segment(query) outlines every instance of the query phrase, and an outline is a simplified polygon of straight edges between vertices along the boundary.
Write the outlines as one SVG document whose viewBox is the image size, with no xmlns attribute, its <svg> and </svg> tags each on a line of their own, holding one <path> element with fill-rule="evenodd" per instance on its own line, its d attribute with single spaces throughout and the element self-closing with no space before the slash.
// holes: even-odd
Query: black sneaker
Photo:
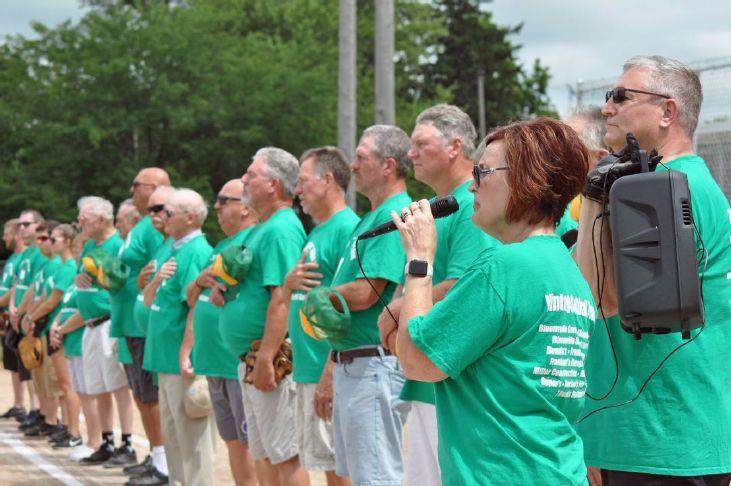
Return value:
<svg viewBox="0 0 731 486">
<path fill-rule="evenodd" d="M 152 467 L 148 473 L 135 478 L 131 479 L 125 483 L 125 486 L 150 486 L 167 485 L 169 482 L 168 476 L 161 473 L 156 468 Z"/>
<path fill-rule="evenodd" d="M 60 448 L 70 448 L 78 446 L 82 444 L 82 440 L 80 436 L 78 437 L 74 437 L 67 433 L 67 437 L 63 440 L 54 442 L 52 447 L 55 449 Z"/>
<path fill-rule="evenodd" d="M 18 416 L 21 415 L 25 415 L 25 409 L 22 407 L 18 407 L 12 406 L 14 407 L 9 408 L 4 414 L 0 415 L 0 418 L 5 419 L 13 418 Z"/>
<path fill-rule="evenodd" d="M 48 442 L 51 443 L 56 442 L 65 438 L 68 437 L 68 430 L 66 426 L 61 426 L 59 429 L 48 437 Z"/>
<path fill-rule="evenodd" d="M 55 427 L 43 421 L 39 424 L 35 426 L 25 429 L 24 434 L 27 437 L 41 437 L 46 436 L 51 434 L 55 431 Z"/>
<path fill-rule="evenodd" d="M 61 424 L 52 425 L 48 424 L 42 424 L 39 428 L 41 435 L 44 436 L 50 437 L 57 433 L 61 433 L 65 430 L 65 426 Z M 45 427 L 42 425 L 46 425 Z"/>
<path fill-rule="evenodd" d="M 22 412 L 15 416 L 14 419 L 19 423 L 21 423 L 27 419 L 29 415 L 28 413 Z"/>
<path fill-rule="evenodd" d="M 83 465 L 96 465 L 103 464 L 113 456 L 114 452 L 114 448 L 104 442 L 97 450 L 88 457 L 81 459 L 80 463 Z"/>
<path fill-rule="evenodd" d="M 123 468 L 122 472 L 127 475 L 138 475 L 147 473 L 150 467 L 152 467 L 152 460 L 151 455 L 148 454 L 142 463 L 129 466 Z"/>
<path fill-rule="evenodd" d="M 128 446 L 123 446 L 115 450 L 114 455 L 107 461 L 103 465 L 104 468 L 113 468 L 129 466 L 137 464 L 137 459 L 135 450 Z"/>
<path fill-rule="evenodd" d="M 45 416 L 40 413 L 41 412 L 32 411 L 27 416 L 26 420 L 22 421 L 19 426 L 19 430 L 24 431 L 28 429 L 39 425 L 45 422 Z"/>
</svg>

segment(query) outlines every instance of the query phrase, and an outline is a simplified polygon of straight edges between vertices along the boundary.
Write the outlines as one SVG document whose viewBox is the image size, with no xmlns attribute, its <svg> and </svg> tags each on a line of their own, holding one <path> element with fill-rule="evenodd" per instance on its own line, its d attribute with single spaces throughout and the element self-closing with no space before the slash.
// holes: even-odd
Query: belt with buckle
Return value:
<svg viewBox="0 0 731 486">
<path fill-rule="evenodd" d="M 347 364 L 352 363 L 355 358 L 385 356 L 389 356 L 393 354 L 388 349 L 376 347 L 371 348 L 364 348 L 341 351 L 332 350 L 330 356 L 331 360 L 336 363 Z"/>
<path fill-rule="evenodd" d="M 110 317 L 109 315 L 108 315 L 100 317 L 91 319 L 84 321 L 84 324 L 88 327 L 92 329 L 102 324 L 111 318 Z"/>
</svg>

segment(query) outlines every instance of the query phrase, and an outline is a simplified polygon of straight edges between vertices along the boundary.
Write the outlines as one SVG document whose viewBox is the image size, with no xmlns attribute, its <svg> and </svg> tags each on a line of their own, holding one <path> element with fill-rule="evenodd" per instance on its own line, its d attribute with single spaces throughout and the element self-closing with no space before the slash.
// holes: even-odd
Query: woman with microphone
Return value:
<svg viewBox="0 0 731 486">
<path fill-rule="evenodd" d="M 586 484 L 582 443 L 573 426 L 583 408 L 585 387 L 584 360 L 589 334 L 594 325 L 595 309 L 590 289 L 554 229 L 567 205 L 583 186 L 588 168 L 588 152 L 569 126 L 547 117 L 498 128 L 488 135 L 477 151 L 471 190 L 474 194 L 473 224 L 503 243 L 482 252 L 441 302 L 433 305 L 431 276 L 436 246 L 436 231 L 428 201 L 414 202 L 399 215 L 391 212 L 407 256 L 406 283 L 398 328 L 388 338 L 389 347 L 396 352 L 408 378 L 435 383 L 439 441 L 439 460 L 444 484 Z"/>
</svg>

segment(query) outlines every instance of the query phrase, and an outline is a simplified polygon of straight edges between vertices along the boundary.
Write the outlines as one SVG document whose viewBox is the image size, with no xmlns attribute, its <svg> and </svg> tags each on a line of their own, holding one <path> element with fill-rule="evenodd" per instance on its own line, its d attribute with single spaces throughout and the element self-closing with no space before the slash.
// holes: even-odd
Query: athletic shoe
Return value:
<svg viewBox="0 0 731 486">
<path fill-rule="evenodd" d="M 45 424 L 48 426 L 43 427 L 44 423 L 39 427 L 40 435 L 49 437 L 57 433 L 63 432 L 66 427 L 61 424 L 52 425 L 50 424 Z"/>
<path fill-rule="evenodd" d="M 122 472 L 127 475 L 138 475 L 147 473 L 150 467 L 152 467 L 152 460 L 151 455 L 148 454 L 143 462 L 130 466 L 124 467 Z"/>
<path fill-rule="evenodd" d="M 70 461 L 76 462 L 80 462 L 81 460 L 90 456 L 94 453 L 94 450 L 84 445 L 79 445 L 81 446 L 74 447 L 70 453 L 68 457 Z"/>
<path fill-rule="evenodd" d="M 39 424 L 29 427 L 24 430 L 24 435 L 27 437 L 42 437 L 42 432 L 48 429 L 46 428 L 51 426 L 43 422 Z"/>
<path fill-rule="evenodd" d="M 114 448 L 104 442 L 101 446 L 88 457 L 81 459 L 81 464 L 86 465 L 96 465 L 103 464 L 113 456 L 114 452 Z"/>
<path fill-rule="evenodd" d="M 61 428 L 52 434 L 48 437 L 48 442 L 51 443 L 67 438 L 69 435 L 68 430 L 66 426 L 62 426 Z"/>
<path fill-rule="evenodd" d="M 125 483 L 125 486 L 153 486 L 166 485 L 170 482 L 168 476 L 163 474 L 153 467 L 147 474 L 131 479 Z"/>
<path fill-rule="evenodd" d="M 64 440 L 54 442 L 52 446 L 54 449 L 61 448 L 70 448 L 79 446 L 82 444 L 82 440 L 80 436 L 78 437 L 74 437 L 69 434 Z"/>
<path fill-rule="evenodd" d="M 32 427 L 37 426 L 45 422 L 45 416 L 38 411 L 31 411 L 25 420 L 21 422 L 18 428 L 19 430 L 24 431 Z"/>
<path fill-rule="evenodd" d="M 124 467 L 137 464 L 137 459 L 135 450 L 128 446 L 122 446 L 114 451 L 114 455 L 107 461 L 103 465 L 104 468 L 111 468 Z"/>
<path fill-rule="evenodd" d="M 25 411 L 24 407 L 18 407 L 12 406 L 14 407 L 9 408 L 4 414 L 0 415 L 0 418 L 5 419 L 13 418 L 18 416 L 21 415 L 25 415 Z"/>
</svg>

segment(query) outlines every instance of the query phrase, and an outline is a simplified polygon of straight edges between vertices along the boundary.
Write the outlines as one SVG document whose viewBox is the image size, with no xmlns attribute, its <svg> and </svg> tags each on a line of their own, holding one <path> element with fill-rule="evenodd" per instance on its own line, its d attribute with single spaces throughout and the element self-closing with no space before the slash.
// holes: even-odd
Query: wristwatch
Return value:
<svg viewBox="0 0 731 486">
<path fill-rule="evenodd" d="M 426 261 L 420 260 L 411 260 L 406 264 L 405 271 L 406 274 L 416 277 L 429 277 L 433 276 L 433 266 Z"/>
</svg>

